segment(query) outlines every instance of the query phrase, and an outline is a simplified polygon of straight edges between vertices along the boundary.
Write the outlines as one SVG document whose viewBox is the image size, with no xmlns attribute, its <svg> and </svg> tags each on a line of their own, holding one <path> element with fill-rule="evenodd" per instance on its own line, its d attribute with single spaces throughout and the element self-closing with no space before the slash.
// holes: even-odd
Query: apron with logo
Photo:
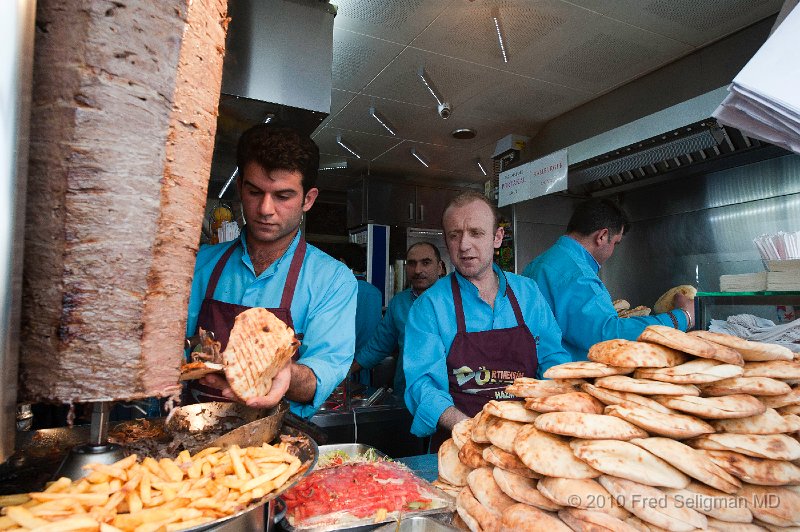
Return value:
<svg viewBox="0 0 800 532">
<path fill-rule="evenodd" d="M 225 252 L 218 261 L 210 277 L 204 299 L 199 310 L 197 335 L 200 327 L 208 331 L 213 331 L 216 341 L 220 342 L 222 351 L 226 347 L 236 316 L 252 307 L 219 301 L 213 298 L 219 279 L 229 258 L 237 247 L 242 244 L 239 238 Z M 291 306 L 297 282 L 306 251 L 306 241 L 301 237 L 292 258 L 279 307 L 267 309 L 282 321 L 294 329 L 291 313 Z M 188 403 L 215 401 L 229 401 L 220 395 L 219 390 L 201 384 L 196 380 L 192 380 L 187 387 Z"/>
<path fill-rule="evenodd" d="M 518 323 L 515 327 L 467 333 L 462 298 L 455 274 L 451 274 L 451 286 L 454 302 L 457 325 L 457 331 L 448 353 L 446 363 L 448 371 L 449 391 L 457 408 L 471 418 L 478 413 L 488 401 L 514 399 L 504 389 L 517 378 L 522 377 L 535 378 L 538 365 L 537 349 L 534 337 L 524 322 L 520 306 L 510 285 L 506 283 L 506 292 Z M 440 429 L 434 434 L 431 445 L 431 452 L 435 452 L 443 441 L 451 436 L 448 432 Z"/>
</svg>

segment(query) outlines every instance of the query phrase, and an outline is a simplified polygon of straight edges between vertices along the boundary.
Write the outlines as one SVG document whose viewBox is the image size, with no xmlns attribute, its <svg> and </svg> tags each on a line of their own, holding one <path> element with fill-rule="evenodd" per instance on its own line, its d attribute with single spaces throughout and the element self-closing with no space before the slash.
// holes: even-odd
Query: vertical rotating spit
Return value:
<svg viewBox="0 0 800 532">
<path fill-rule="evenodd" d="M 122 447 L 108 442 L 108 435 L 109 419 L 112 402 L 105 401 L 101 402 L 94 402 L 91 420 L 89 440 L 86 444 L 74 447 L 65 458 L 56 473 L 56 477 L 67 477 L 74 480 L 85 476 L 86 472 L 82 467 L 87 464 L 94 463 L 111 464 L 123 458 L 124 454 Z"/>
</svg>

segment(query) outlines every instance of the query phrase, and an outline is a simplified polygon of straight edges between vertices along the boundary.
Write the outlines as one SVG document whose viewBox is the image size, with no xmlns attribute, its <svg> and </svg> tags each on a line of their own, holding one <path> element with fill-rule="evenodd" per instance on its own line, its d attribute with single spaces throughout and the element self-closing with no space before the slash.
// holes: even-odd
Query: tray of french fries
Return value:
<svg viewBox="0 0 800 532">
<path fill-rule="evenodd" d="M 49 484 L 41 491 L 22 494 L 0 496 L 0 530 L 30 530 L 41 532 L 88 530 L 105 532 L 132 531 L 138 532 L 188 530 L 195 532 L 218 526 L 257 508 L 291 487 L 315 465 L 318 455 L 317 445 L 304 434 L 289 427 L 283 427 L 280 443 L 241 448 L 235 445 L 225 448 L 210 447 L 193 454 L 183 450 L 175 459 L 129 456 L 111 465 L 93 464 L 86 465 L 87 475 L 75 481 L 63 477 Z"/>
</svg>

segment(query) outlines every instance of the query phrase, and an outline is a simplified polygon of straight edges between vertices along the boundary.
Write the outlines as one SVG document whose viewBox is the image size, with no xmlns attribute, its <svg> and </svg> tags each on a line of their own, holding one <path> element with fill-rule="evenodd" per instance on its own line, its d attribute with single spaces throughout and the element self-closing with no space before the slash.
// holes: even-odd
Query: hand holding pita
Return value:
<svg viewBox="0 0 800 532">
<path fill-rule="evenodd" d="M 253 408 L 270 408 L 279 403 L 286 393 L 289 387 L 291 380 L 291 361 L 288 361 L 280 371 L 273 377 L 272 386 L 266 396 L 254 397 L 250 398 L 245 401 L 246 405 Z M 222 396 L 233 401 L 242 402 L 234 393 L 224 375 L 217 373 L 215 374 L 209 374 L 200 379 L 201 384 L 220 390 Z"/>
<path fill-rule="evenodd" d="M 680 309 L 684 311 L 688 314 L 689 319 L 690 329 L 695 323 L 695 314 L 694 299 L 688 297 L 681 292 L 677 292 L 673 299 L 673 307 L 676 309 Z"/>
</svg>

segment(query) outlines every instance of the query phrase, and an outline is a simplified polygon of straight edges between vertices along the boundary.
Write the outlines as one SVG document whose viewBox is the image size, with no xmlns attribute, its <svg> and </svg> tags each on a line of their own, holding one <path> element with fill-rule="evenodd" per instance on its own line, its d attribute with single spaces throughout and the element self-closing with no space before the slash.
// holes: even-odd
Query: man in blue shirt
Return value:
<svg viewBox="0 0 800 532">
<path fill-rule="evenodd" d="M 383 307 L 381 291 L 375 286 L 367 281 L 365 273 L 367 269 L 366 250 L 358 244 L 350 242 L 341 247 L 338 252 L 341 261 L 345 263 L 355 276 L 358 285 L 357 292 L 356 331 L 356 340 L 355 347 L 356 351 L 364 347 L 374 334 L 381 320 Z"/>
<path fill-rule="evenodd" d="M 450 256 L 456 271 L 436 283 L 417 299 L 412 306 L 406 327 L 404 368 L 407 386 L 405 397 L 407 406 L 414 417 L 411 432 L 418 436 L 427 436 L 439 430 L 432 441 L 432 449 L 437 448 L 458 421 L 475 415 L 489 399 L 510 399 L 504 388 L 518 377 L 539 377 L 551 366 L 569 361 L 569 357 L 561 346 L 561 335 L 552 313 L 535 284 L 524 277 L 502 271 L 493 262 L 494 250 L 500 247 L 504 234 L 495 208 L 483 194 L 471 191 L 459 195 L 448 204 L 443 215 L 444 234 Z"/>
<path fill-rule="evenodd" d="M 267 396 L 249 399 L 248 406 L 264 408 L 277 404 L 284 396 L 290 400 L 292 411 L 304 417 L 310 417 L 346 375 L 352 359 L 355 346 L 356 280 L 346 266 L 313 246 L 307 245 L 299 230 L 303 216 L 313 205 L 318 193 L 315 184 L 318 170 L 319 150 L 311 139 L 292 130 L 260 124 L 246 131 L 240 139 L 237 149 L 237 161 L 240 172 L 236 182 L 246 226 L 237 240 L 203 248 L 198 253 L 189 305 L 187 336 L 196 335 L 199 327 L 214 332 L 218 341 L 226 345 L 235 316 L 247 308 L 265 307 L 293 328 L 301 343 L 298 359 L 290 362 L 277 374 Z M 190 384 L 191 398 L 195 400 L 212 400 L 218 397 L 233 399 L 233 394 L 224 377 L 212 374 Z"/>
<path fill-rule="evenodd" d="M 408 315 L 413 302 L 440 278 L 445 267 L 439 249 L 430 242 L 417 242 L 407 249 L 405 269 L 410 287 L 397 294 L 391 299 L 384 317 L 375 333 L 366 345 L 357 350 L 351 372 L 362 368 L 371 369 L 379 364 L 383 359 L 397 351 L 399 355 L 397 361 L 393 385 L 393 394 L 402 398 L 405 390 L 405 380 L 403 370 L 404 336 Z"/>
<path fill-rule="evenodd" d="M 607 199 L 592 199 L 578 205 L 569 221 L 566 234 L 560 237 L 552 247 L 536 258 L 525 269 L 523 274 L 536 282 L 554 314 L 561 330 L 563 347 L 575 361 L 586 360 L 589 348 L 595 343 L 616 338 L 635 340 L 648 325 L 658 324 L 686 330 L 692 327 L 694 319 L 694 306 L 692 300 L 681 294 L 676 295 L 673 304 L 676 310 L 651 316 L 620 318 L 613 306 L 611 296 L 598 275 L 600 267 L 608 260 L 630 226 L 627 216 L 618 205 Z"/>
</svg>

